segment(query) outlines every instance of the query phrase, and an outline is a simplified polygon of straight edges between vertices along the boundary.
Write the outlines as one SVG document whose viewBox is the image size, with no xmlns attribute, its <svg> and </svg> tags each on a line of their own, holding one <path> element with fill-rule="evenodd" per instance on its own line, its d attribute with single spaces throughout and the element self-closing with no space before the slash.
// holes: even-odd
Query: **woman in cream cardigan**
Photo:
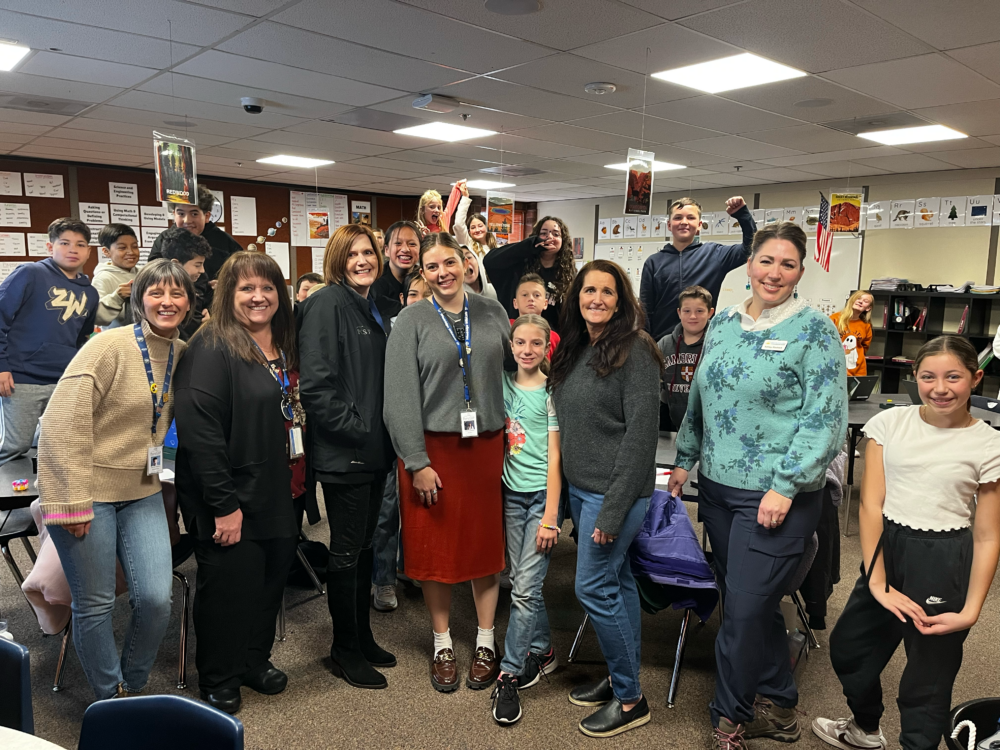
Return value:
<svg viewBox="0 0 1000 750">
<path fill-rule="evenodd" d="M 144 687 L 169 620 L 171 600 L 171 550 L 158 473 L 163 466 L 162 443 L 172 416 L 171 376 L 186 346 L 177 336 L 193 305 L 194 289 L 186 270 L 168 260 L 156 260 L 145 266 L 135 279 L 131 297 L 134 325 L 116 328 L 93 337 L 71 361 L 55 390 L 43 417 L 38 456 L 38 486 L 43 518 L 58 553 L 71 590 L 74 644 L 90 686 L 98 700 L 137 693 Z M 120 657 L 115 643 L 112 620 L 115 599 L 116 557 L 120 560 L 129 586 L 132 614 Z"/>
</svg>

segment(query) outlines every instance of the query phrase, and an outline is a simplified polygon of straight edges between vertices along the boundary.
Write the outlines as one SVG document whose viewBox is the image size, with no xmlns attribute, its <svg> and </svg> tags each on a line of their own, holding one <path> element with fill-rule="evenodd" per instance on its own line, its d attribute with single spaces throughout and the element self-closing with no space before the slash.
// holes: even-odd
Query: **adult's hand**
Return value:
<svg viewBox="0 0 1000 750">
<path fill-rule="evenodd" d="M 132 287 L 134 280 L 130 280 L 120 285 L 119 285 L 117 293 L 124 300 L 130 299 Z"/>
<path fill-rule="evenodd" d="M 790 509 L 792 503 L 792 499 L 781 495 L 772 489 L 767 492 L 762 499 L 758 511 L 757 522 L 761 525 L 767 528 L 775 528 L 781 525 Z"/>
<path fill-rule="evenodd" d="M 243 517 L 241 509 L 238 509 L 232 513 L 215 519 L 215 534 L 212 536 L 216 543 L 225 546 L 231 546 L 239 542 L 241 538 L 242 521 Z"/>
<path fill-rule="evenodd" d="M 92 522 L 88 520 L 88 522 L 64 525 L 63 529 L 65 529 L 77 538 L 81 538 L 89 532 Z"/>
<path fill-rule="evenodd" d="M 926 625 L 928 618 L 922 607 L 891 586 L 887 593 L 884 581 L 878 582 L 873 578 L 869 583 L 869 589 L 873 596 L 882 606 L 893 614 L 901 621 L 905 623 L 909 617 L 919 629 L 920 625 Z"/>
<path fill-rule="evenodd" d="M 439 475 L 434 471 L 432 467 L 428 466 L 413 473 L 413 485 L 425 507 L 430 507 L 438 502 L 439 490 L 443 487 Z"/>
<path fill-rule="evenodd" d="M 745 206 L 746 206 L 746 202 L 742 196 L 736 196 L 726 200 L 726 209 L 728 214 L 732 215 Z"/>
<path fill-rule="evenodd" d="M 607 534 L 599 529 L 595 528 L 591 538 L 598 544 L 602 545 L 606 544 L 613 543 L 617 537 Z"/>
<path fill-rule="evenodd" d="M 470 197 L 467 185 L 467 179 L 463 179 L 457 182 L 456 186 L 460 191 L 463 197 L 468 198 Z"/>
<path fill-rule="evenodd" d="M 683 488 L 688 479 L 689 471 L 679 468 L 674 468 L 668 481 L 668 492 L 674 497 L 680 497 L 683 492 Z"/>
<path fill-rule="evenodd" d="M 15 389 L 14 381 L 11 372 L 7 371 L 8 372 L 0 372 L 0 396 L 7 397 L 11 396 Z"/>
</svg>

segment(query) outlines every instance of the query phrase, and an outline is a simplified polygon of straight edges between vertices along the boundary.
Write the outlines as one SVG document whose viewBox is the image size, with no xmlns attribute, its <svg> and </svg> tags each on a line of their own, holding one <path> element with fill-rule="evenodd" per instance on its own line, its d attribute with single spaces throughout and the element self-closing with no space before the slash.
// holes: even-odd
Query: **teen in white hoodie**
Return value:
<svg viewBox="0 0 1000 750">
<path fill-rule="evenodd" d="M 132 283 L 138 272 L 136 266 L 140 257 L 139 243 L 133 229 L 127 225 L 115 223 L 105 226 L 97 236 L 103 257 L 107 259 L 96 267 L 92 284 L 100 296 L 96 320 L 97 325 L 111 328 L 132 324 L 130 301 Z"/>
</svg>

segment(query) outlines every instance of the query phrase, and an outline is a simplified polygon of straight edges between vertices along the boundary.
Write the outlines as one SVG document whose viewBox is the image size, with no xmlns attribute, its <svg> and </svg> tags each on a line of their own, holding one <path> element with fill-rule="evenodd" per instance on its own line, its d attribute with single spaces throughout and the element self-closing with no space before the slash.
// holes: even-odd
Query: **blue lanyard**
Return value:
<svg viewBox="0 0 1000 750">
<path fill-rule="evenodd" d="M 140 324 L 134 324 L 133 328 L 135 337 L 141 353 L 149 385 L 153 407 L 151 434 L 156 435 L 158 421 L 162 413 L 163 408 L 169 397 L 169 390 L 173 366 L 174 354 L 174 346 L 171 342 L 162 390 L 158 402 L 157 397 L 157 388 L 153 373 L 147 344 Z"/>
<path fill-rule="evenodd" d="M 436 300 L 432 295 L 431 299 L 433 304 L 455 344 L 459 355 L 459 365 L 462 371 L 464 394 L 467 408 L 471 408 L 471 403 L 466 366 L 467 362 L 471 364 L 471 329 L 469 315 L 468 299 L 465 297 L 464 310 L 465 343 L 464 352 L 462 345 L 458 340 L 452 326 Z"/>
<path fill-rule="evenodd" d="M 375 302 L 374 302 L 369 295 L 368 300 L 370 310 L 379 325 L 385 333 L 387 333 L 385 325 L 382 317 L 379 311 Z"/>
<path fill-rule="evenodd" d="M 294 414 L 291 404 L 291 399 L 288 390 L 290 386 L 287 371 L 286 359 L 283 350 L 279 350 L 282 365 L 281 368 L 281 376 L 279 377 L 276 366 L 271 363 L 255 340 L 253 343 L 260 353 L 265 363 L 266 367 L 281 389 L 282 398 L 281 401 L 281 411 L 286 420 L 293 420 Z"/>
</svg>

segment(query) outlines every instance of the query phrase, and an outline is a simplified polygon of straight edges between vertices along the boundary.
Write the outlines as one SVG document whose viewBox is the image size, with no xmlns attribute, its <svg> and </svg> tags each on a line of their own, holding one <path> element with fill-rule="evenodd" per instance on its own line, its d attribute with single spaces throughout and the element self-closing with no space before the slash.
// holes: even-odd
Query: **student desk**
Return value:
<svg viewBox="0 0 1000 750">
<path fill-rule="evenodd" d="M 0 512 L 14 510 L 29 507 L 32 501 L 38 497 L 37 490 L 35 484 L 37 478 L 34 468 L 34 459 L 30 453 L 28 457 L 12 460 L 0 467 Z M 25 491 L 15 492 L 12 487 L 11 482 L 20 479 L 28 479 L 28 487 Z"/>
</svg>

